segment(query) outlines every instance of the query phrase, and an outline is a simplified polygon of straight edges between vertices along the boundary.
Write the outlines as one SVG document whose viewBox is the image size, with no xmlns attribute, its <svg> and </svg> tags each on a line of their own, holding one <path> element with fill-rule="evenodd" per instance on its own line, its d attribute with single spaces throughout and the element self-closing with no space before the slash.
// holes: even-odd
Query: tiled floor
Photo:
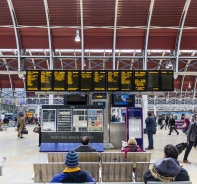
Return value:
<svg viewBox="0 0 197 184">
<path fill-rule="evenodd" d="M 25 138 L 21 139 L 17 137 L 17 133 L 14 128 L 9 128 L 5 131 L 0 131 L 0 159 L 6 156 L 6 165 L 3 169 L 3 176 L 0 176 L 0 183 L 9 183 L 16 184 L 23 183 L 27 184 L 30 183 L 34 183 L 32 179 L 33 173 L 33 163 L 47 162 L 47 153 L 39 153 L 38 140 L 38 134 L 34 133 L 33 132 L 34 125 L 28 125 L 27 128 L 29 130 L 29 134 L 24 136 Z M 154 137 L 154 150 L 151 150 L 152 154 L 151 159 L 153 162 L 158 159 L 163 157 L 163 149 L 165 145 L 171 143 L 175 145 L 182 142 L 186 142 L 186 136 L 180 131 L 180 135 L 176 135 L 176 133 L 172 133 L 172 136 L 168 135 L 168 130 L 162 130 L 158 129 L 157 133 Z M 183 166 L 188 172 L 190 176 L 191 181 L 195 184 L 197 183 L 197 176 L 196 172 L 197 168 L 197 149 L 193 148 L 189 156 L 188 160 L 192 162 L 192 164 L 186 164 L 182 162 L 184 152 L 180 155 L 178 159 Z M 147 145 L 147 135 L 144 135 L 145 148 Z M 107 151 L 121 151 L 119 150 L 104 150 Z"/>
</svg>

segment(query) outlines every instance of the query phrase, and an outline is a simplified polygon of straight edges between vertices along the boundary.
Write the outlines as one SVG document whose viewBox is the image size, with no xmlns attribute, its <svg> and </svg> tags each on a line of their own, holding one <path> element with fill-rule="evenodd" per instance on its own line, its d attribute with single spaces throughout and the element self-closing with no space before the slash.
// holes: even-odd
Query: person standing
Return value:
<svg viewBox="0 0 197 184">
<path fill-rule="evenodd" d="M 23 113 L 19 113 L 19 117 L 18 126 L 19 127 L 18 132 L 18 137 L 23 138 L 24 138 L 23 135 L 22 133 L 21 135 L 21 131 L 26 128 L 26 125 L 24 117 L 23 118 L 24 114 Z"/>
<path fill-rule="evenodd" d="M 183 133 L 187 134 L 187 131 L 189 127 L 190 123 L 189 119 L 188 118 L 184 118 L 183 121 Z"/>
<path fill-rule="evenodd" d="M 3 123 L 5 127 L 5 129 L 6 131 L 6 127 L 10 126 L 9 125 L 9 121 L 8 116 L 5 116 L 4 120 L 3 118 Z"/>
<path fill-rule="evenodd" d="M 165 130 L 166 128 L 167 127 L 168 127 L 169 120 L 169 116 L 166 116 L 165 123 Z"/>
<path fill-rule="evenodd" d="M 183 162 L 186 163 L 190 164 L 192 163 L 188 161 L 188 156 L 193 146 L 196 141 L 197 133 L 197 122 L 192 122 L 189 127 L 187 131 L 187 147 L 184 155 Z"/>
<path fill-rule="evenodd" d="M 172 115 L 169 120 L 170 127 L 170 131 L 168 135 L 171 135 L 172 130 L 174 129 L 176 132 L 178 136 L 179 132 L 176 130 L 175 125 L 175 120 Z"/>
<path fill-rule="evenodd" d="M 145 121 L 146 125 L 146 128 L 148 136 L 148 141 L 149 143 L 148 148 L 144 148 L 147 150 L 149 150 L 154 149 L 153 144 L 153 132 L 155 131 L 154 122 L 155 122 L 154 117 L 151 116 L 151 113 L 148 113 L 148 116 Z"/>
</svg>

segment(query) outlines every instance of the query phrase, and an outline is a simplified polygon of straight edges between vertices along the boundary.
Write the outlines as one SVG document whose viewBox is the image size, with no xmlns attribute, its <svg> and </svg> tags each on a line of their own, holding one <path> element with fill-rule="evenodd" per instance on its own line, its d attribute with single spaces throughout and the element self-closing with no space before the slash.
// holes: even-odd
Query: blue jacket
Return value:
<svg viewBox="0 0 197 184">
<path fill-rule="evenodd" d="M 55 175 L 51 181 L 51 183 L 79 183 L 88 182 L 92 182 L 96 183 L 95 181 L 90 174 L 85 171 L 83 171 L 78 167 L 74 168 L 66 168 L 63 172 L 56 175 Z"/>
<path fill-rule="evenodd" d="M 154 127 L 155 121 L 153 117 L 149 117 L 145 120 L 146 126 L 146 130 L 149 131 L 155 131 L 155 125 Z"/>
</svg>

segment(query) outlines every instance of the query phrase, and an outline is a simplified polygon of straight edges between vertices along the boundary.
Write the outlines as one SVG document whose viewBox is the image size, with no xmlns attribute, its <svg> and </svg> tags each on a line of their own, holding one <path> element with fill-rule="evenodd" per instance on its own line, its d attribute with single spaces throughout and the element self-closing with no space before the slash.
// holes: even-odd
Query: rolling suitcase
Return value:
<svg viewBox="0 0 197 184">
<path fill-rule="evenodd" d="M 164 124 L 160 126 L 161 131 L 165 125 L 166 124 Z"/>
</svg>

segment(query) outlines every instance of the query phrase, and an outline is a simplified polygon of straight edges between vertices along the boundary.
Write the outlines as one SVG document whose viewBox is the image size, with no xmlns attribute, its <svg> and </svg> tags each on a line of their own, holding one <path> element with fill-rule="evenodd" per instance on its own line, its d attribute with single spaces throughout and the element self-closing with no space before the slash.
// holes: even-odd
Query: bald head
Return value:
<svg viewBox="0 0 197 184">
<path fill-rule="evenodd" d="M 88 145 L 89 143 L 89 138 L 90 137 L 86 136 L 81 139 L 81 143 L 84 145 Z"/>
</svg>

